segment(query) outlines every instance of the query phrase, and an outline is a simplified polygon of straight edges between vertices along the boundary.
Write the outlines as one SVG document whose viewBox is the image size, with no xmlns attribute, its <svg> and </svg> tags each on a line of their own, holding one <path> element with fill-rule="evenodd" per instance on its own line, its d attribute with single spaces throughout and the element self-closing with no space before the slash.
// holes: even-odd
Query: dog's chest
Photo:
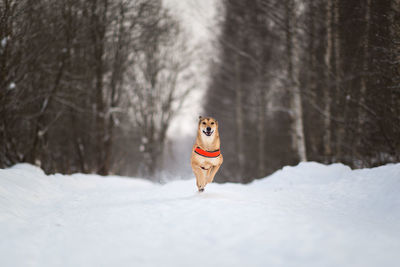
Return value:
<svg viewBox="0 0 400 267">
<path fill-rule="evenodd" d="M 201 166 L 207 168 L 209 167 L 218 165 L 218 164 L 220 160 L 220 156 L 213 158 L 209 158 L 201 156 L 197 156 L 197 160 L 200 165 Z"/>
</svg>

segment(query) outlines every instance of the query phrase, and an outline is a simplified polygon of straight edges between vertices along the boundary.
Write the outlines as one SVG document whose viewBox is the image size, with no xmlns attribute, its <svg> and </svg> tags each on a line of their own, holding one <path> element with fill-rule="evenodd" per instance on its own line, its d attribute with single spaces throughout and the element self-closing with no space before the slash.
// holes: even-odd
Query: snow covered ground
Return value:
<svg viewBox="0 0 400 267">
<path fill-rule="evenodd" d="M 394 164 L 372 169 L 354 170 L 340 164 L 327 166 L 310 162 L 293 167 L 286 167 L 270 176 L 247 185 L 231 184 L 210 184 L 202 195 L 196 192 L 194 179 L 170 182 L 164 185 L 153 184 L 144 180 L 115 177 L 104 178 L 93 175 L 46 175 L 38 168 L 25 164 L 19 164 L 10 169 L 0 170 L 0 266 L 308 266 L 394 266 L 400 266 L 400 164 Z"/>
</svg>

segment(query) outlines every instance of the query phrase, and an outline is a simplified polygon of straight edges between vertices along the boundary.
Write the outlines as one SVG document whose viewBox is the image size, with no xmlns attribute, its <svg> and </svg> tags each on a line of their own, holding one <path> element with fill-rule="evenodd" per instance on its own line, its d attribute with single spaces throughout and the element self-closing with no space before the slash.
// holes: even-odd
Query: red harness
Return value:
<svg viewBox="0 0 400 267">
<path fill-rule="evenodd" d="M 200 149 L 202 148 L 196 147 L 194 151 L 198 154 L 205 157 L 212 158 L 218 157 L 220 154 L 220 149 L 213 151 L 207 151 Z"/>
</svg>

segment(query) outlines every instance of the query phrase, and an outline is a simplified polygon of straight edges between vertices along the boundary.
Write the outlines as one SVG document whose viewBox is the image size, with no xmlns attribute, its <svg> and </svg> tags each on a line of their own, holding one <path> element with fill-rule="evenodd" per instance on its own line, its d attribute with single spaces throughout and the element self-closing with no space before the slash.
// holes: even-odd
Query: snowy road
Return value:
<svg viewBox="0 0 400 267">
<path fill-rule="evenodd" d="M 294 167 L 286 167 L 267 178 L 246 185 L 226 184 L 209 184 L 203 194 L 197 193 L 194 180 L 176 181 L 161 185 L 153 184 L 144 180 L 113 177 L 101 178 L 97 176 L 80 174 L 69 176 L 57 175 L 45 176 L 40 169 L 24 164 L 0 171 L 0 254 L 1 266 L 305 266 L 400 266 L 400 164 L 383 166 L 378 168 L 352 171 L 346 166 L 338 164 L 327 166 L 315 163 L 304 163 Z"/>
</svg>

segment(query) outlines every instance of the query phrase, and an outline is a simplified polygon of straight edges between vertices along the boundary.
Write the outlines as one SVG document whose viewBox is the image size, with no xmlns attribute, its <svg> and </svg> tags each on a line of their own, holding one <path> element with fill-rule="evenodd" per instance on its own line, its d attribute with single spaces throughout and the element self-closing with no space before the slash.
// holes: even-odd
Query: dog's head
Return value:
<svg viewBox="0 0 400 267">
<path fill-rule="evenodd" d="M 199 129 L 199 134 L 203 134 L 208 137 L 212 136 L 214 133 L 218 132 L 218 121 L 211 117 L 205 117 L 199 116 L 199 124 L 198 131 Z"/>
</svg>

